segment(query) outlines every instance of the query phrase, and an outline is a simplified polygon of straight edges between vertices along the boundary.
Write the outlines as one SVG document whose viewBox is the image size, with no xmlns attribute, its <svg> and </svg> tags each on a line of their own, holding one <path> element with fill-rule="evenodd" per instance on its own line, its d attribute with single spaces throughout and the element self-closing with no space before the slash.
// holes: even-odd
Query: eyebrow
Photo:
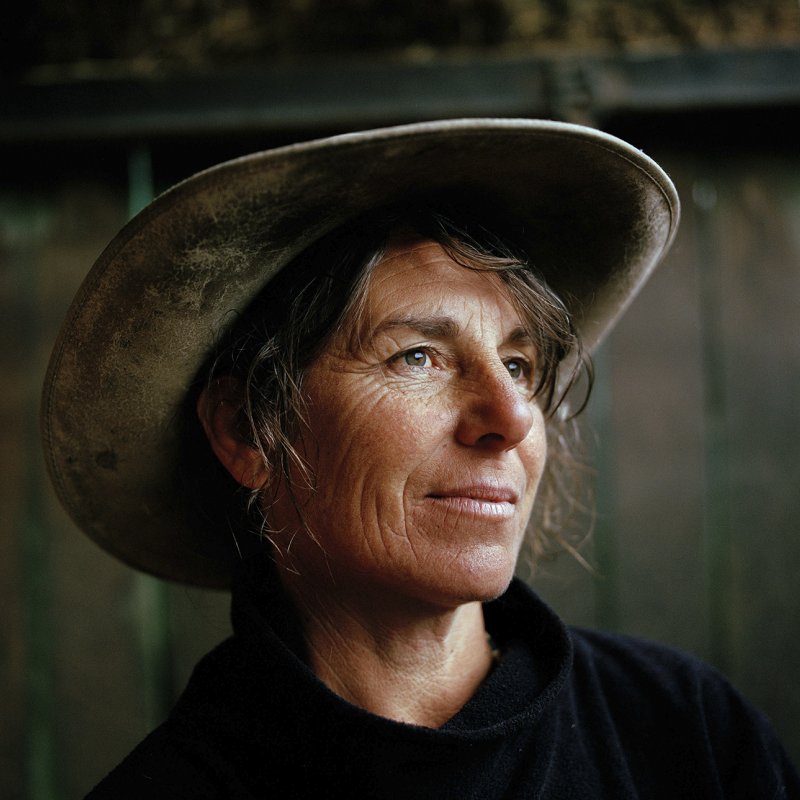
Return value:
<svg viewBox="0 0 800 800">
<path fill-rule="evenodd" d="M 520 345 L 535 345 L 536 342 L 531 330 L 523 326 L 518 326 L 513 330 L 508 338 L 509 342 Z"/>
<path fill-rule="evenodd" d="M 389 331 L 400 328 L 414 330 L 426 337 L 441 339 L 452 339 L 457 337 L 461 330 L 461 326 L 453 318 L 445 316 L 431 316 L 425 317 L 407 316 L 405 317 L 393 317 L 383 321 L 370 335 L 373 340 L 378 336 Z M 507 338 L 508 342 L 520 345 L 530 345 L 535 343 L 534 338 L 529 330 L 523 326 L 516 326 Z"/>
<path fill-rule="evenodd" d="M 384 320 L 371 334 L 372 339 L 379 335 L 398 328 L 404 328 L 414 330 L 427 337 L 444 339 L 457 337 L 461 329 L 459 325 L 453 318 L 445 316 L 432 316 L 426 317 L 409 316 L 405 317 L 394 317 Z"/>
</svg>

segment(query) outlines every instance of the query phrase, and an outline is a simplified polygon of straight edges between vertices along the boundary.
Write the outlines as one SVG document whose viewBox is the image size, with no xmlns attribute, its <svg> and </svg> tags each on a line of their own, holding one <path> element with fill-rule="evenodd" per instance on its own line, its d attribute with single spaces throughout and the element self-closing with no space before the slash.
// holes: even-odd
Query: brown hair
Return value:
<svg viewBox="0 0 800 800">
<path fill-rule="evenodd" d="M 495 272 L 507 287 L 509 296 L 527 325 L 539 357 L 534 394 L 547 418 L 550 453 L 534 515 L 534 534 L 528 544 L 532 560 L 565 547 L 573 551 L 566 525 L 578 503 L 578 463 L 573 454 L 576 430 L 572 419 L 584 407 L 591 385 L 591 368 L 566 306 L 542 279 L 509 232 L 508 220 L 487 222 L 485 213 L 478 215 L 438 204 L 419 203 L 373 213 L 334 230 L 302 253 L 276 276 L 229 330 L 205 374 L 206 382 L 227 374 L 238 378 L 243 388 L 240 428 L 243 437 L 260 452 L 272 478 L 248 499 L 250 510 L 257 514 L 261 503 L 269 505 L 268 493 L 282 477 L 291 492 L 293 474 L 312 484 L 316 479 L 292 445 L 305 411 L 302 386 L 304 373 L 338 331 L 354 337 L 373 271 L 381 261 L 389 241 L 401 232 L 436 241 L 454 261 L 467 269 Z M 587 376 L 584 397 L 577 410 L 570 409 L 564 397 L 582 372 Z M 269 536 L 264 515 L 260 517 L 261 534 Z"/>
</svg>

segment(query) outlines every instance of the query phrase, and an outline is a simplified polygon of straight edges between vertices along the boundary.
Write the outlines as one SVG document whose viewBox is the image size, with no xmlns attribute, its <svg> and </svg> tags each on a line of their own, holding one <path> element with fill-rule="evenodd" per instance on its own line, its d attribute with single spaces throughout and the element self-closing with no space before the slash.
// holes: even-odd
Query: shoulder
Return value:
<svg viewBox="0 0 800 800">
<path fill-rule="evenodd" d="M 163 725 L 148 736 L 107 776 L 87 795 L 86 800 L 118 800 L 126 798 L 151 798 L 161 800 L 185 798 L 195 800 L 208 800 L 219 796 L 197 766 L 197 761 L 184 753 L 179 740 L 174 737 L 167 726 Z"/>
<path fill-rule="evenodd" d="M 222 730 L 236 721 L 230 719 L 235 710 L 227 700 L 231 666 L 237 661 L 237 652 L 233 641 L 229 639 L 219 645 L 202 659 L 195 668 L 187 686 L 167 720 L 151 733 L 107 776 L 88 794 L 86 800 L 134 798 L 210 800 L 214 798 L 249 797 L 234 779 Z"/>
<path fill-rule="evenodd" d="M 620 682 L 631 691 L 648 691 L 655 689 L 662 693 L 676 692 L 682 696 L 689 686 L 728 690 L 731 686 L 718 670 L 697 657 L 679 649 L 645 639 L 619 634 L 572 627 L 570 633 L 574 649 L 574 669 L 595 676 L 598 680 L 613 681 L 618 687 Z"/>
<path fill-rule="evenodd" d="M 694 656 L 675 648 L 629 636 L 572 628 L 570 632 L 574 647 L 573 676 L 570 692 L 578 718 L 604 721 L 628 753 L 671 754 L 674 765 L 690 763 L 693 775 L 704 771 L 723 787 L 739 787 L 732 796 L 747 797 L 746 788 L 760 787 L 758 796 L 773 798 L 795 797 L 798 791 L 797 776 L 766 717 L 751 705 L 718 670 Z"/>
<path fill-rule="evenodd" d="M 722 725 L 726 727 L 738 717 L 757 728 L 769 726 L 764 717 L 747 703 L 742 696 L 718 670 L 693 655 L 672 647 L 639 638 L 578 628 L 570 629 L 574 650 L 573 674 L 582 691 L 588 688 L 609 701 L 633 709 L 643 716 L 657 714 L 659 718 L 685 716 L 707 729 Z"/>
</svg>

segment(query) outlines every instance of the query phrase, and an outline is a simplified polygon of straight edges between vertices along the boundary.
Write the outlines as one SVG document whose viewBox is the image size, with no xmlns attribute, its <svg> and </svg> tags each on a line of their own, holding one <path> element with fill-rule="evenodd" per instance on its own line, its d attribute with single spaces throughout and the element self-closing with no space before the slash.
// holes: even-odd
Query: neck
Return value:
<svg viewBox="0 0 800 800">
<path fill-rule="evenodd" d="M 318 677 L 333 691 L 351 703 L 380 716 L 406 723 L 435 728 L 445 723 L 470 699 L 491 669 L 493 658 L 487 639 L 480 602 L 470 602 L 449 610 L 404 602 L 399 611 L 372 603 L 361 604 L 352 598 L 332 597 L 300 587 L 284 573 L 284 584 L 300 611 L 311 665 Z"/>
</svg>

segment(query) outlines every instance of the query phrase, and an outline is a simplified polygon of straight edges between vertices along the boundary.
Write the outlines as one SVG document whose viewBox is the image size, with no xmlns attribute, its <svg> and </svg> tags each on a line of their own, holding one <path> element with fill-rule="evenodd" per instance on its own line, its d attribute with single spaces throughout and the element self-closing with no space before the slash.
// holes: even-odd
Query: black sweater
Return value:
<svg viewBox="0 0 800 800">
<path fill-rule="evenodd" d="M 716 798 L 800 798 L 800 782 L 767 722 L 714 670 L 691 657 L 662 646 L 625 637 L 567 628 L 524 584 L 515 581 L 503 597 L 485 606 L 486 625 L 503 654 L 500 662 L 465 707 L 440 729 L 421 728 L 378 717 L 350 704 L 327 689 L 307 667 L 297 621 L 264 562 L 257 558 L 241 571 L 233 592 L 234 635 L 202 660 L 170 717 L 88 796 L 92 798 L 328 798 L 547 798 L 552 799 L 655 798 L 712 800 Z"/>
</svg>

